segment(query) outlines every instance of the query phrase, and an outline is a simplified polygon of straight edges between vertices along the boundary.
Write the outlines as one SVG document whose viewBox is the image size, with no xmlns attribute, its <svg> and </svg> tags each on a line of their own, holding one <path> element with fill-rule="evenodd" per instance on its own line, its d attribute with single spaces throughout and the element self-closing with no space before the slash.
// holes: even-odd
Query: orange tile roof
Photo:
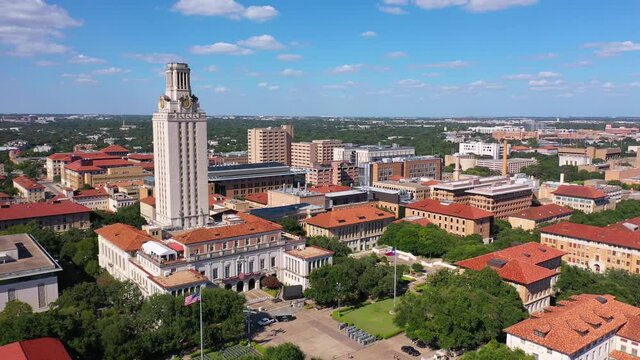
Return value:
<svg viewBox="0 0 640 360">
<path fill-rule="evenodd" d="M 2 192 L 0 192 L 0 199 L 8 199 L 12 198 L 12 196 L 6 193 Z"/>
<path fill-rule="evenodd" d="M 46 188 L 33 179 L 27 176 L 21 175 L 23 176 L 14 177 L 13 182 L 22 187 L 28 190 L 43 190 Z"/>
<path fill-rule="evenodd" d="M 20 341 L 0 346 L 0 358 L 7 360 L 70 360 L 72 359 L 59 339 L 50 337 L 40 338 Z"/>
<path fill-rule="evenodd" d="M 563 196 L 590 199 L 598 199 L 606 197 L 606 195 L 603 191 L 590 187 L 578 185 L 560 185 L 552 194 L 557 195 Z"/>
<path fill-rule="evenodd" d="M 407 205 L 406 207 L 412 209 L 420 210 L 433 213 L 466 219 L 475 220 L 494 217 L 493 213 L 481 209 L 458 203 L 445 204 L 433 199 L 425 199 Z"/>
<path fill-rule="evenodd" d="M 151 206 L 155 206 L 156 205 L 156 201 L 155 197 L 152 196 L 148 196 L 140 200 L 140 202 Z"/>
<path fill-rule="evenodd" d="M 285 252 L 292 256 L 307 260 L 321 257 L 332 256 L 335 252 L 318 246 L 310 245 L 312 246 L 307 246 L 303 249 L 293 249 Z"/>
<path fill-rule="evenodd" d="M 226 201 L 226 197 L 220 194 L 209 194 L 209 198 L 208 203 L 209 201 L 209 206 L 223 202 L 225 199 Z"/>
<path fill-rule="evenodd" d="M 584 294 L 571 297 L 571 300 L 559 302 L 558 306 L 545 308 L 543 312 L 533 313 L 530 318 L 509 327 L 504 330 L 508 334 L 524 339 L 550 349 L 569 355 L 575 354 L 609 333 L 617 331 L 627 323 L 629 317 L 637 317 L 640 313 L 640 308 L 629 305 L 616 300 L 614 296 L 608 295 L 600 295 Z"/>
<path fill-rule="evenodd" d="M 280 231 L 283 226 L 246 213 L 239 213 L 237 214 L 244 222 L 236 224 L 222 226 L 199 228 L 181 233 L 174 236 L 174 240 L 185 245 L 189 245 L 206 242 L 216 241 L 238 237 L 251 236 L 267 232 Z"/>
<path fill-rule="evenodd" d="M 314 192 L 326 194 L 327 193 L 346 191 L 351 190 L 351 187 L 347 186 L 330 184 L 331 185 L 322 185 L 312 186 L 308 188 L 309 191 Z"/>
<path fill-rule="evenodd" d="M 531 148 L 527 146 L 517 145 L 513 145 L 515 146 L 511 146 L 511 150 L 514 151 L 530 150 Z"/>
<path fill-rule="evenodd" d="M 550 234 L 563 236 L 578 239 L 614 245 L 629 248 L 640 249 L 640 232 L 631 232 L 619 229 L 615 226 L 601 227 L 590 225 L 567 222 L 561 222 L 540 229 L 541 234 Z"/>
<path fill-rule="evenodd" d="M 138 165 L 140 166 L 144 169 L 148 171 L 153 171 L 155 167 L 154 162 L 143 162 Z"/>
<path fill-rule="evenodd" d="M 245 200 L 265 205 L 269 204 L 268 203 L 268 194 L 265 192 L 259 192 L 257 193 L 249 194 L 245 196 Z"/>
<path fill-rule="evenodd" d="M 613 360 L 640 360 L 640 357 L 636 356 L 616 350 L 617 351 L 614 351 L 609 354 L 609 358 Z"/>
<path fill-rule="evenodd" d="M 399 223 L 406 222 L 416 224 L 425 227 L 432 223 L 426 218 L 415 218 L 417 219 L 409 218 L 400 218 L 402 219 L 395 220 L 394 223 Z"/>
<path fill-rule="evenodd" d="M 65 164 L 65 169 L 68 169 L 77 172 L 102 171 L 103 169 L 101 168 L 93 165 L 83 164 L 83 160 L 78 160 L 66 165 Z"/>
<path fill-rule="evenodd" d="M 80 190 L 74 192 L 73 198 L 80 198 L 101 197 L 106 197 L 110 196 L 108 194 L 104 188 L 100 188 L 96 189 Z"/>
<path fill-rule="evenodd" d="M 628 316 L 628 322 L 618 331 L 617 335 L 633 341 L 640 342 L 640 316 Z"/>
<path fill-rule="evenodd" d="M 131 252 L 139 250 L 144 243 L 150 241 L 155 241 L 155 238 L 154 238 L 145 232 L 134 227 L 133 226 L 121 223 L 116 223 L 114 224 L 105 226 L 99 229 L 95 230 L 97 234 L 126 252 Z"/>
<path fill-rule="evenodd" d="M 67 201 L 63 201 L 59 202 L 45 202 L 33 203 L 13 204 L 6 206 L 0 207 L 0 221 L 19 220 L 44 217 L 75 214 L 90 213 L 90 209 L 82 205 Z"/>
<path fill-rule="evenodd" d="M 379 209 L 371 205 L 363 205 L 346 208 L 336 209 L 331 211 L 319 214 L 310 218 L 305 220 L 305 223 L 327 229 L 340 227 L 379 220 L 394 219 L 395 215 Z"/>
<path fill-rule="evenodd" d="M 74 152 L 73 155 L 82 159 L 88 160 L 107 159 L 115 159 L 120 158 L 117 156 L 109 155 L 105 153 L 101 152 L 89 152 L 77 151 L 79 152 Z"/>
<path fill-rule="evenodd" d="M 130 151 L 122 146 L 115 144 L 117 145 L 111 145 L 104 148 L 100 150 L 101 152 L 106 153 L 127 153 Z"/>
<path fill-rule="evenodd" d="M 93 165 L 97 166 L 101 168 L 117 167 L 132 166 L 140 166 L 127 160 L 117 158 L 119 159 L 101 159 L 93 160 Z"/>
<path fill-rule="evenodd" d="M 56 154 L 49 155 L 47 158 L 52 160 L 59 161 L 69 162 L 73 161 L 73 154 L 69 153 L 54 153 Z"/>
<path fill-rule="evenodd" d="M 135 160 L 144 161 L 154 160 L 154 155 L 150 153 L 133 153 L 127 155 L 127 158 Z"/>
<path fill-rule="evenodd" d="M 553 204 L 548 204 L 540 206 L 531 207 L 514 214 L 510 215 L 512 217 L 535 221 L 538 222 L 551 220 L 558 217 L 570 216 L 573 212 L 573 210 L 559 205 Z"/>
<path fill-rule="evenodd" d="M 422 185 L 427 186 L 436 185 L 440 183 L 440 181 L 438 180 L 427 180 L 429 181 L 425 181 L 421 182 Z"/>
<path fill-rule="evenodd" d="M 464 268 L 479 271 L 488 266 L 495 270 L 504 280 L 520 284 L 527 285 L 557 275 L 557 272 L 539 265 L 549 260 L 562 257 L 565 252 L 534 242 L 530 242 L 469 259 L 457 262 L 456 265 Z M 498 262 L 503 265 L 501 267 Z"/>
</svg>

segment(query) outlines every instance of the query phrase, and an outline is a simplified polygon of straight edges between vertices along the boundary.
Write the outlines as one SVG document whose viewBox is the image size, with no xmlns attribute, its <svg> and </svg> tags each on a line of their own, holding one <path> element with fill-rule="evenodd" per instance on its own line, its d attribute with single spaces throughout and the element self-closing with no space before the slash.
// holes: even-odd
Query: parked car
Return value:
<svg viewBox="0 0 640 360">
<path fill-rule="evenodd" d="M 415 357 L 420 356 L 420 352 L 411 346 L 402 346 L 401 349 L 403 352 L 407 354 Z"/>
<path fill-rule="evenodd" d="M 278 298 L 274 298 L 270 301 L 272 301 L 272 303 L 278 303 L 283 301 L 282 299 Z"/>
<path fill-rule="evenodd" d="M 262 326 L 266 326 L 267 325 L 275 322 L 276 321 L 272 318 L 267 318 L 265 317 L 258 321 L 258 324 Z"/>
<path fill-rule="evenodd" d="M 286 322 L 291 321 L 296 319 L 296 317 L 292 315 L 279 315 L 275 317 L 277 322 Z"/>
<path fill-rule="evenodd" d="M 416 347 L 421 348 L 426 348 L 427 345 L 426 344 L 423 340 L 419 339 L 414 339 L 413 342 L 416 346 Z"/>
</svg>

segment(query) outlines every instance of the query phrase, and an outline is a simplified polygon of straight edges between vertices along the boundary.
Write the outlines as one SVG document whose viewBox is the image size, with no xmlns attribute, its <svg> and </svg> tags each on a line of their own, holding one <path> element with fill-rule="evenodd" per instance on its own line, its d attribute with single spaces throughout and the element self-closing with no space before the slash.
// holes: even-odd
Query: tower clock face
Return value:
<svg viewBox="0 0 640 360">
<path fill-rule="evenodd" d="M 192 101 L 190 97 L 188 96 L 182 100 L 181 106 L 185 108 L 190 108 L 192 105 Z"/>
</svg>

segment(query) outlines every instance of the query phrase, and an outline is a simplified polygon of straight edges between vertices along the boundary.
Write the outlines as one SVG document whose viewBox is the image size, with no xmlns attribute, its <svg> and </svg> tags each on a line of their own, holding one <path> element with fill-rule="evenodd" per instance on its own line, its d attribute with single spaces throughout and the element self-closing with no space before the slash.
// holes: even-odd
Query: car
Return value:
<svg viewBox="0 0 640 360">
<path fill-rule="evenodd" d="M 420 356 L 420 352 L 411 346 L 402 346 L 401 348 L 402 352 L 415 357 Z"/>
<path fill-rule="evenodd" d="M 283 301 L 282 299 L 278 298 L 274 298 L 270 301 L 272 301 L 272 303 L 278 303 Z"/>
<path fill-rule="evenodd" d="M 263 318 L 257 322 L 259 325 L 264 326 L 268 325 L 275 322 L 275 320 L 271 318 L 265 318 L 267 317 Z"/>
<path fill-rule="evenodd" d="M 279 315 L 275 317 L 278 322 L 286 322 L 291 321 L 296 319 L 296 317 L 292 315 Z"/>
<path fill-rule="evenodd" d="M 413 342 L 416 346 L 416 347 L 421 348 L 426 348 L 427 345 L 426 344 L 423 340 L 419 339 L 414 339 Z"/>
</svg>

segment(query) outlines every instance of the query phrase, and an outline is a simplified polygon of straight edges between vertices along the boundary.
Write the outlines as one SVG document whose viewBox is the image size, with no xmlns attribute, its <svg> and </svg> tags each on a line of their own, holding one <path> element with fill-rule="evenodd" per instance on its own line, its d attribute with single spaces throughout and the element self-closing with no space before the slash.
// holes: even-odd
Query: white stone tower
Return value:
<svg viewBox="0 0 640 360">
<path fill-rule="evenodd" d="M 164 228 L 181 228 L 185 229 L 204 226 L 208 218 L 208 180 L 207 131 L 206 114 L 200 109 L 197 97 L 191 94 L 190 79 L 190 68 L 185 63 L 168 63 L 166 73 L 166 92 L 160 98 L 157 112 L 153 113 L 154 175 L 155 180 L 154 193 L 156 200 L 156 223 Z"/>
</svg>

